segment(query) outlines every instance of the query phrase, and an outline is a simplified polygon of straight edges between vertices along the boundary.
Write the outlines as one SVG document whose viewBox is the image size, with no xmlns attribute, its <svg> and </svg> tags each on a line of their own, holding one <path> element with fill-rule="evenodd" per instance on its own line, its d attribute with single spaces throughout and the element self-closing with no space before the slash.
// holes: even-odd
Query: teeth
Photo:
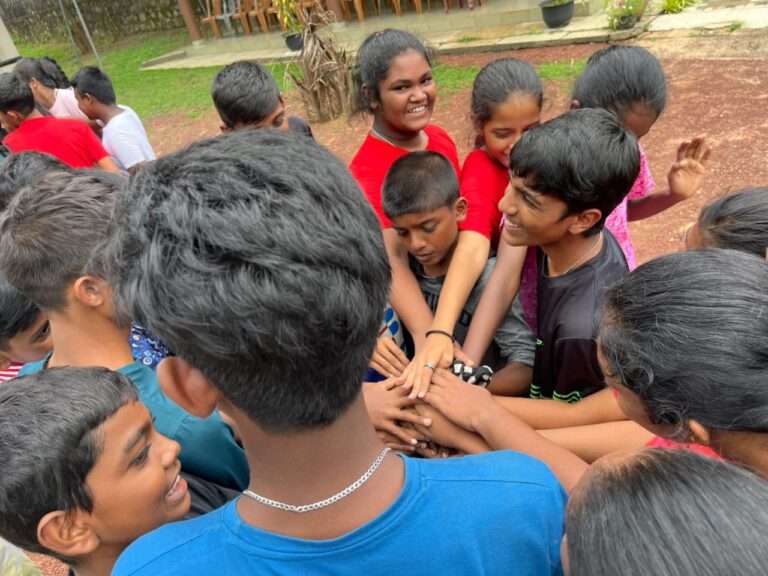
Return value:
<svg viewBox="0 0 768 576">
<path fill-rule="evenodd" d="M 420 113 L 426 110 L 426 106 L 420 106 L 410 110 L 410 113 Z"/>
<path fill-rule="evenodd" d="M 167 493 L 168 494 L 170 495 L 175 490 L 179 483 L 181 478 L 180 479 L 180 475 L 177 475 L 176 480 L 175 478 L 174 482 L 171 487 Z"/>
</svg>

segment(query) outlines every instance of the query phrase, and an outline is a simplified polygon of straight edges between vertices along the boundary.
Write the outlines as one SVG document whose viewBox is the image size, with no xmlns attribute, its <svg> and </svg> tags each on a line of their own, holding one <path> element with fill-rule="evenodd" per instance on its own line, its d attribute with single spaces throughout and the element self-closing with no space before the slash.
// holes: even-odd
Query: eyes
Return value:
<svg viewBox="0 0 768 576">
<path fill-rule="evenodd" d="M 437 228 L 437 222 L 433 221 L 428 221 L 423 223 L 416 227 L 416 231 L 420 231 L 425 234 L 432 234 Z M 412 229 L 402 228 L 395 228 L 396 233 L 401 237 L 405 237 L 409 235 Z"/>
<path fill-rule="evenodd" d="M 146 462 L 148 458 L 149 452 L 151 448 L 151 444 L 147 444 L 131 462 L 130 465 L 132 467 L 141 468 Z"/>
<path fill-rule="evenodd" d="M 47 320 L 35 333 L 32 338 L 33 343 L 38 343 L 43 341 L 49 337 L 50 331 L 50 325 Z"/>
<path fill-rule="evenodd" d="M 409 81 L 399 81 L 392 85 L 391 89 L 396 92 L 404 92 L 408 90 L 412 87 L 413 83 Z M 433 76 L 431 72 L 426 74 L 419 80 L 418 84 L 424 87 L 430 86 L 433 82 Z"/>
</svg>

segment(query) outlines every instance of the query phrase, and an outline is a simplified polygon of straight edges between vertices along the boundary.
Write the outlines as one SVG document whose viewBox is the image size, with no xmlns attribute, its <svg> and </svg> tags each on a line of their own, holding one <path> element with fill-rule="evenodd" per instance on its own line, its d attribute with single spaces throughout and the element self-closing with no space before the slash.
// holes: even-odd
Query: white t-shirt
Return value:
<svg viewBox="0 0 768 576">
<path fill-rule="evenodd" d="M 87 122 L 88 118 L 79 108 L 75 94 L 74 88 L 69 88 L 65 89 L 55 89 L 55 98 L 53 106 L 49 110 L 52 116 L 59 118 L 69 118 L 83 120 Z"/>
<path fill-rule="evenodd" d="M 102 141 L 105 149 L 116 162 L 121 169 L 126 171 L 137 164 L 142 162 L 154 160 L 156 156 L 150 143 L 142 123 L 138 116 L 131 108 L 121 105 L 122 113 L 111 119 L 103 129 Z"/>
</svg>

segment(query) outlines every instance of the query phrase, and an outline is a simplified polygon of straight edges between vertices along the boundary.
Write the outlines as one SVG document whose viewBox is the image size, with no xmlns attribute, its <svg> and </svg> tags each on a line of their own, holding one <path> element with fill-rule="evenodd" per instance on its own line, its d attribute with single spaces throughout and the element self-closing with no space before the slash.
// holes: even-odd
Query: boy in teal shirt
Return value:
<svg viewBox="0 0 768 576">
<path fill-rule="evenodd" d="M 53 342 L 53 354 L 41 361 L 27 365 L 21 371 L 22 375 L 34 373 L 44 368 L 62 366 L 101 366 L 130 376 L 141 398 L 154 417 L 158 431 L 182 445 L 180 460 L 185 472 L 226 488 L 240 490 L 247 484 L 248 466 L 242 448 L 237 444 L 230 428 L 216 411 L 207 418 L 198 418 L 186 412 L 163 393 L 152 370 L 134 360 L 129 342 L 130 322 L 118 323 L 112 300 L 112 290 L 104 278 L 100 247 L 107 238 L 113 207 L 124 181 L 121 177 L 100 172 L 80 173 L 53 172 L 41 179 L 35 187 L 22 189 L 10 203 L 0 229 L 0 265 L 10 282 L 48 315 Z"/>
</svg>

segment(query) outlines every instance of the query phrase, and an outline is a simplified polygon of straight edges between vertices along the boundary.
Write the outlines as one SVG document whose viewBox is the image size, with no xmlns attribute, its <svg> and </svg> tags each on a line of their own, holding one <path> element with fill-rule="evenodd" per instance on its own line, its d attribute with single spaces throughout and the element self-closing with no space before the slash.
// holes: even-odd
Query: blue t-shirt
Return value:
<svg viewBox="0 0 768 576">
<path fill-rule="evenodd" d="M 153 416 L 155 428 L 163 435 L 178 442 L 181 446 L 180 461 L 185 472 L 228 488 L 243 490 L 249 483 L 249 470 L 244 451 L 235 441 L 232 431 L 216 411 L 206 419 L 198 418 L 186 412 L 163 393 L 154 371 L 138 362 L 134 362 L 116 370 L 129 378 L 137 389 L 139 398 Z M 45 368 L 49 358 L 37 362 L 25 364 L 19 372 L 19 376 L 33 374 Z"/>
<path fill-rule="evenodd" d="M 400 495 L 387 511 L 357 530 L 332 540 L 312 541 L 278 535 L 244 524 L 237 511 L 236 500 L 213 512 L 189 521 L 168 524 L 137 540 L 124 551 L 113 569 L 113 576 L 216 574 L 268 574 L 272 576 L 306 574 L 345 576 L 397 575 L 402 574 L 432 576 L 452 575 L 545 576 L 562 574 L 560 552 L 566 496 L 555 477 L 543 463 L 517 452 L 500 452 L 445 460 L 426 460 L 405 458 L 405 481 Z"/>
</svg>

